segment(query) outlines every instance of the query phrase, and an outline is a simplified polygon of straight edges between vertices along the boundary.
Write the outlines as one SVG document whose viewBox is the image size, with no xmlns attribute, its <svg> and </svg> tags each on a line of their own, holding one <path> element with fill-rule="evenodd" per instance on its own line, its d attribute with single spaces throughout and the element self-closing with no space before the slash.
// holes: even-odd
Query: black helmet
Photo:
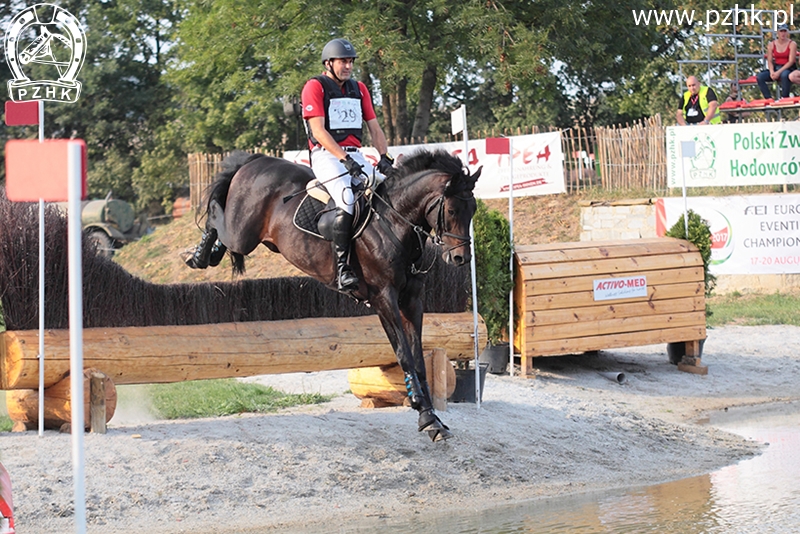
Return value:
<svg viewBox="0 0 800 534">
<path fill-rule="evenodd" d="M 339 38 L 330 41 L 326 44 L 322 52 L 322 64 L 329 60 L 339 58 L 356 58 L 358 57 L 354 46 L 348 41 L 345 39 Z"/>
</svg>

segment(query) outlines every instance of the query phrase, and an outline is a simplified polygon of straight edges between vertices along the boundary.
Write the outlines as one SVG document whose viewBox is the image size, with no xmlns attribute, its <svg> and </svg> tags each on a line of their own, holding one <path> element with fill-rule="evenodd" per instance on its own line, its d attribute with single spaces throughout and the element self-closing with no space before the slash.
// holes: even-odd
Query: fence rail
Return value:
<svg viewBox="0 0 800 534">
<path fill-rule="evenodd" d="M 561 140 L 564 157 L 565 188 L 569 194 L 597 187 L 608 190 L 629 189 L 646 189 L 656 191 L 666 191 L 666 160 L 665 131 L 660 114 L 632 125 L 588 128 L 578 127 L 561 130 Z M 222 167 L 222 161 L 229 153 L 206 154 L 202 153 L 193 153 L 188 155 L 190 183 L 190 201 L 193 209 L 198 210 L 201 206 L 204 193 Z M 533 126 L 527 127 L 490 129 L 471 132 L 471 137 L 475 139 L 504 136 L 525 135 L 556 130 Z M 421 144 L 457 141 L 456 137 L 444 135 L 435 140 L 431 137 L 395 139 L 389 143 L 395 145 Z M 255 149 L 247 152 L 259 152 L 278 157 L 282 155 Z"/>
</svg>

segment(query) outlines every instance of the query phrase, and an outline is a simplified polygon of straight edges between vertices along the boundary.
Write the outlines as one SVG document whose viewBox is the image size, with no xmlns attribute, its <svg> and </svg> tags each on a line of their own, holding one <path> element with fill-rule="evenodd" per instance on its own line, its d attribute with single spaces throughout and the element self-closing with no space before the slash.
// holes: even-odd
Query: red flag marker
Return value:
<svg viewBox="0 0 800 534">
<path fill-rule="evenodd" d="M 9 100 L 5 102 L 5 124 L 8 126 L 31 125 L 38 125 L 40 120 L 39 113 L 39 101 L 14 102 Z"/>
<path fill-rule="evenodd" d="M 499 154 L 508 155 L 510 151 L 510 139 L 506 137 L 501 138 L 486 138 L 486 146 L 485 150 L 486 154 Z"/>
</svg>

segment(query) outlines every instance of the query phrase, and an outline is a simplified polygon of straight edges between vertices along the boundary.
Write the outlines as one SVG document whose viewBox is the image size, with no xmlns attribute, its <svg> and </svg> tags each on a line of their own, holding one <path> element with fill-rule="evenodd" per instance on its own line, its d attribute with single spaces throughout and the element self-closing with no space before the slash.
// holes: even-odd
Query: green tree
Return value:
<svg viewBox="0 0 800 534">
<path fill-rule="evenodd" d="M 86 33 L 86 59 L 78 78 L 82 85 L 80 97 L 75 104 L 45 103 L 45 135 L 49 138 L 81 138 L 86 141 L 89 161 L 88 176 L 89 196 L 103 198 L 111 189 L 115 197 L 134 202 L 139 198 L 133 184 L 134 172 L 140 167 L 142 156 L 155 148 L 159 141 L 157 133 L 166 121 L 166 113 L 170 108 L 171 90 L 161 78 L 172 55 L 171 42 L 177 21 L 181 19 L 181 11 L 175 3 L 167 0 L 117 0 L 108 2 L 93 2 L 81 1 L 63 2 L 59 5 L 80 19 Z M 8 128 L 0 125 L 0 138 L 35 137 L 35 128 Z M 0 64 L 0 83 L 4 88 L 11 75 L 4 59 Z M 33 65 L 33 74 L 47 66 Z"/>
</svg>

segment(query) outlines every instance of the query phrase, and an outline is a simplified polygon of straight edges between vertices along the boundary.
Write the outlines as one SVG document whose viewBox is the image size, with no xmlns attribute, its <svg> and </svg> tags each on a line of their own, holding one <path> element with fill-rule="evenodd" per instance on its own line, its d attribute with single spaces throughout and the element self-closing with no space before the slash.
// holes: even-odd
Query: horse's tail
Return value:
<svg viewBox="0 0 800 534">
<path fill-rule="evenodd" d="M 228 251 L 231 260 L 233 275 L 243 275 L 245 272 L 244 255 L 232 251 Z"/>
<path fill-rule="evenodd" d="M 237 150 L 233 152 L 222 161 L 222 170 L 216 174 L 215 180 L 207 190 L 206 195 L 205 210 L 202 216 L 204 217 L 208 215 L 211 202 L 215 201 L 224 209 L 232 179 L 238 170 L 247 163 L 253 160 L 264 156 L 261 154 L 250 154 L 246 152 Z"/>
</svg>

